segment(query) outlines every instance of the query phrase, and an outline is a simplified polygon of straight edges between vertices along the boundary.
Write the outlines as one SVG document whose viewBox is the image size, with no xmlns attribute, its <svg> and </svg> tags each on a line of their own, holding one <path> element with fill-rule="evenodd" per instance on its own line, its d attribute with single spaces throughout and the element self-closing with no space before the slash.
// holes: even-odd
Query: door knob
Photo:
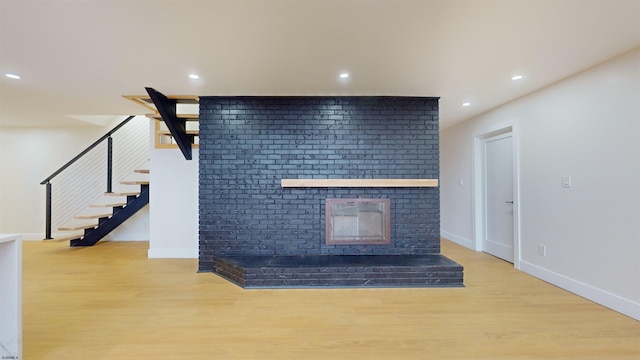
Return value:
<svg viewBox="0 0 640 360">
<path fill-rule="evenodd" d="M 511 204 L 515 203 L 512 201 L 506 201 L 506 203 Z"/>
</svg>

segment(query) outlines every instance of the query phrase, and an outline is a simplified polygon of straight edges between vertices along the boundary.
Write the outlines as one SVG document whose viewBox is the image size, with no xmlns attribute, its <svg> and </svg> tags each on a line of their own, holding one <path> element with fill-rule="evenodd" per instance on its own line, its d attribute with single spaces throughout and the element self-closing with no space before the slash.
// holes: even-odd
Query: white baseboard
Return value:
<svg viewBox="0 0 640 360">
<path fill-rule="evenodd" d="M 125 239 L 107 239 L 105 236 L 105 238 L 100 241 L 102 241 L 103 240 L 117 242 L 140 242 L 144 241 L 148 242 L 150 240 L 141 238 Z"/>
<path fill-rule="evenodd" d="M 115 238 L 110 235 L 112 234 L 108 234 L 101 240 L 108 241 L 149 241 L 149 237 L 148 233 L 141 233 L 139 234 L 131 234 L 131 236 L 127 238 Z M 44 233 L 21 233 L 23 241 L 40 241 L 44 240 Z M 54 238 L 58 235 L 61 235 L 56 233 L 57 234 L 52 234 Z"/>
<path fill-rule="evenodd" d="M 640 321 L 640 304 L 630 300 L 597 288 L 587 284 L 554 272 L 548 270 L 522 260 L 520 262 L 520 270 L 545 281 L 599 304 L 630 317 Z"/>
<path fill-rule="evenodd" d="M 108 234 L 101 240 L 112 241 L 149 241 L 149 234 L 147 233 L 130 233 L 126 235 L 128 236 L 123 237 L 119 236 L 113 236 L 112 234 Z"/>
<path fill-rule="evenodd" d="M 441 236 L 446 239 L 451 241 L 457 244 L 468 248 L 472 250 L 475 250 L 475 245 L 474 247 L 473 241 L 465 238 L 443 230 L 441 230 Z"/>
<path fill-rule="evenodd" d="M 44 233 L 21 233 L 22 239 L 24 241 L 39 241 L 44 240 Z"/>
<path fill-rule="evenodd" d="M 199 249 L 183 248 L 150 248 L 148 251 L 148 258 L 199 258 Z"/>
</svg>

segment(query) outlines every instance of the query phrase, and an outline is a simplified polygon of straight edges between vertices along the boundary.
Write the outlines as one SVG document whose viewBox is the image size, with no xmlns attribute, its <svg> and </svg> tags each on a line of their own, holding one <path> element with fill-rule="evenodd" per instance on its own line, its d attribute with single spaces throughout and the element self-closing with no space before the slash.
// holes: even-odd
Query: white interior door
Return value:
<svg viewBox="0 0 640 360">
<path fill-rule="evenodd" d="M 485 233 L 483 247 L 484 251 L 505 260 L 513 263 L 514 259 L 514 212 L 513 169 L 513 141 L 511 132 L 486 139 L 483 145 L 484 171 L 485 227 Z"/>
</svg>

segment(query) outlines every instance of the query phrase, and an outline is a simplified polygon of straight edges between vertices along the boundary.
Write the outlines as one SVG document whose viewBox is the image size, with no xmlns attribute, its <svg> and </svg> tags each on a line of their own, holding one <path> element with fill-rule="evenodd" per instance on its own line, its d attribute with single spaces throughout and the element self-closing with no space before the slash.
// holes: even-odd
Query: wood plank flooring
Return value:
<svg viewBox="0 0 640 360">
<path fill-rule="evenodd" d="M 102 242 L 90 248 L 69 248 L 66 242 L 24 242 L 23 327 L 24 359 L 88 360 L 115 359 L 532 359 L 640 359 L 640 322 L 634 320 L 513 269 L 512 265 L 483 253 L 477 253 L 443 240 L 443 254 L 465 266 L 465 288 L 328 289 L 244 290 L 210 273 L 196 273 L 198 261 L 191 259 L 147 259 L 148 242 Z"/>
</svg>

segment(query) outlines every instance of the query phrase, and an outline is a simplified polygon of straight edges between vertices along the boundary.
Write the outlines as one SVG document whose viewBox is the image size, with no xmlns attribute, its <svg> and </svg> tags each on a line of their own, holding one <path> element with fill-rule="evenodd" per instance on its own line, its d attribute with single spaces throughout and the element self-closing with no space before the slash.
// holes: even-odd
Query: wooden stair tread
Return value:
<svg viewBox="0 0 640 360">
<path fill-rule="evenodd" d="M 138 191 L 134 191 L 130 192 L 117 192 L 105 193 L 106 196 L 136 196 L 140 195 L 140 192 Z"/>
<path fill-rule="evenodd" d="M 126 202 L 119 202 L 113 201 L 115 202 L 99 203 L 92 204 L 89 206 L 93 208 L 110 207 L 114 207 L 125 206 L 126 204 Z"/>
<path fill-rule="evenodd" d="M 78 219 L 92 219 L 107 218 L 112 216 L 113 215 L 112 212 L 101 212 L 103 213 L 85 214 L 77 215 L 73 218 Z"/>
<path fill-rule="evenodd" d="M 165 95 L 170 100 L 176 100 L 176 103 L 191 104 L 199 104 L 199 95 Z M 151 100 L 149 95 L 123 95 L 123 97 L 129 99 L 133 101 L 138 100 L 145 103 L 153 104 L 152 100 Z"/>
<path fill-rule="evenodd" d="M 134 172 L 136 173 L 149 174 L 150 172 L 150 170 L 148 169 L 135 169 Z"/>
<path fill-rule="evenodd" d="M 148 179 L 144 180 L 141 179 L 137 180 L 126 180 L 120 181 L 120 184 L 127 185 L 136 185 L 149 184 L 149 180 Z"/>
<path fill-rule="evenodd" d="M 123 97 L 133 102 L 143 106 L 148 109 L 152 111 L 157 111 L 149 95 L 123 95 Z M 199 104 L 199 96 L 195 95 L 167 95 L 168 100 L 175 100 L 176 104 Z"/>
<path fill-rule="evenodd" d="M 52 235 L 52 239 L 46 240 L 47 241 L 67 241 L 76 239 L 81 238 L 84 236 L 84 232 L 74 232 L 76 233 L 66 234 L 56 234 Z"/>
<path fill-rule="evenodd" d="M 58 231 L 71 231 L 88 229 L 97 227 L 99 225 L 96 223 L 79 223 L 75 224 L 71 224 L 63 226 L 58 228 Z"/>
<path fill-rule="evenodd" d="M 199 121 L 199 114 L 176 114 L 176 119 L 181 119 L 187 121 Z M 163 120 L 160 114 L 149 114 L 145 116 L 158 120 Z"/>
<path fill-rule="evenodd" d="M 199 135 L 199 130 L 187 130 L 186 133 L 188 135 Z M 157 132 L 159 133 L 157 134 L 164 135 L 171 135 L 170 131 L 168 130 L 161 130 Z"/>
</svg>

